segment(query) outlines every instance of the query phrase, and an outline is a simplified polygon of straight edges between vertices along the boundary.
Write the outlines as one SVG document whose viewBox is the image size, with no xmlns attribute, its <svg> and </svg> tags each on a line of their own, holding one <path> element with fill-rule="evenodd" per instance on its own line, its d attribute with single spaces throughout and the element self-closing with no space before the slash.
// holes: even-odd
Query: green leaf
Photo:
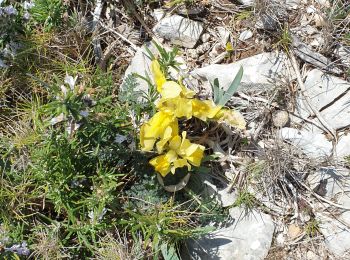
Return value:
<svg viewBox="0 0 350 260">
<path fill-rule="evenodd" d="M 231 84 L 227 91 L 222 95 L 219 102 L 218 101 L 218 105 L 224 106 L 230 99 L 233 95 L 237 89 L 241 81 L 243 74 L 243 69 L 241 66 L 240 68 L 234 79 Z"/>
<path fill-rule="evenodd" d="M 169 245 L 169 246 L 165 243 L 164 242 L 161 246 L 161 251 L 164 258 L 164 260 L 179 260 L 179 258 L 174 247 L 175 246 Z"/>
</svg>

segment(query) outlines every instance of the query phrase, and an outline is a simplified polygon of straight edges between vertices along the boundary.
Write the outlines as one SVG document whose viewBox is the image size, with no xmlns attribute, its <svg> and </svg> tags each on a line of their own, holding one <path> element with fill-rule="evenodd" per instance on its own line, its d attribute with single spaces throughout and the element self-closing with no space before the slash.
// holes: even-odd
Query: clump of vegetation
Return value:
<svg viewBox="0 0 350 260">
<path fill-rule="evenodd" d="M 141 151 L 140 146 L 149 152 L 153 148 L 146 142 L 153 142 L 162 156 L 164 152 L 177 151 L 178 160 L 165 170 L 160 171 L 165 177 L 171 170 L 179 176 L 199 167 L 204 157 L 204 146 L 190 139 L 190 127 L 200 125 L 192 116 L 202 120 L 213 119 L 243 128 L 246 123 L 238 112 L 223 108 L 239 83 L 235 81 L 229 91 L 223 91 L 216 82 L 214 88 L 214 101 L 203 101 L 194 97 L 195 93 L 184 86 L 181 80 L 176 82 L 170 77 L 169 68 L 178 69 L 178 63 L 174 60 L 178 50 L 167 51 L 158 45 L 159 57 L 151 55 L 154 80 L 144 77 L 150 87 L 148 93 L 135 93 L 137 75 L 129 76 L 121 88 L 115 79 L 122 77 L 111 70 L 103 70 L 95 65 L 89 32 L 78 34 L 74 30 L 66 32 L 67 25 L 79 19 L 64 1 L 35 0 L 19 2 L 13 5 L 12 13 L 0 18 L 10 22 L 7 27 L 1 27 L 1 48 L 7 48 L 14 38 L 18 47 L 9 60 L 4 58 L 4 69 L 1 73 L 1 97 L 0 150 L 1 187 L 0 192 L 0 234 L 1 258 L 83 259 L 93 257 L 99 259 L 124 259 L 153 258 L 178 259 L 179 246 L 188 238 L 195 238 L 212 230 L 206 225 L 222 218 L 222 209 L 212 201 L 202 199 L 202 190 L 189 186 L 175 193 L 166 192 L 160 183 L 156 173 L 160 169 L 154 154 Z M 173 109 L 171 119 L 166 127 L 151 124 L 160 113 L 170 114 L 169 107 Z M 175 105 L 179 98 L 191 104 L 190 111 L 180 112 L 185 107 Z M 153 127 L 157 135 L 150 140 L 148 127 Z M 68 47 L 56 48 L 52 42 L 66 43 Z M 170 138 L 164 138 L 169 125 L 173 126 Z M 1 1 L 1 10 L 11 4 L 6 1 Z M 75 18 L 64 20 L 65 12 Z M 77 47 L 72 51 L 72 40 Z M 177 96 L 165 91 L 171 89 Z M 138 96 L 143 97 L 143 102 L 139 102 Z"/>
</svg>

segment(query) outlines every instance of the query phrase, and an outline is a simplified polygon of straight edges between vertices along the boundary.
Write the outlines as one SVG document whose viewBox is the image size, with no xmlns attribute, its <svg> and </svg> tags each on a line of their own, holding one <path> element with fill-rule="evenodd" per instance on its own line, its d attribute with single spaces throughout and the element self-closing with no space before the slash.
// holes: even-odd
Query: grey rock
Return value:
<svg viewBox="0 0 350 260">
<path fill-rule="evenodd" d="M 241 91 L 249 91 L 264 90 L 273 88 L 280 83 L 289 78 L 288 71 L 293 71 L 286 55 L 282 53 L 270 52 L 272 53 L 263 53 L 229 64 L 215 64 L 194 70 L 190 73 L 195 78 L 203 80 L 207 80 L 212 83 L 216 77 L 218 78 L 220 85 L 223 89 L 227 89 L 230 85 L 236 74 L 242 65 L 244 70 L 242 80 L 238 90 Z"/>
<path fill-rule="evenodd" d="M 212 175 L 208 174 L 201 174 L 199 178 L 200 178 L 202 184 L 203 183 L 204 184 L 203 195 L 205 197 L 215 198 L 222 207 L 227 207 L 232 206 L 235 202 L 237 197 L 235 192 L 233 191 L 231 192 L 229 187 L 226 182 L 220 181 L 220 180 L 213 177 Z"/>
<path fill-rule="evenodd" d="M 327 121 L 331 126 L 332 124 L 333 128 L 337 130 L 346 127 L 350 125 L 350 92 L 347 92 L 345 95 L 338 99 L 332 104 L 328 107 L 321 111 L 321 114 L 325 121 Z M 318 122 L 318 120 L 314 118 L 314 121 Z"/>
<path fill-rule="evenodd" d="M 298 57 L 304 61 L 309 63 L 323 70 L 331 72 L 336 74 L 340 74 L 341 70 L 340 69 L 335 67 L 331 60 L 330 60 L 324 56 L 314 51 L 310 48 L 306 44 L 302 42 L 294 35 L 292 37 L 292 43 L 295 53 Z"/>
<path fill-rule="evenodd" d="M 150 70 L 150 67 L 151 61 L 147 56 L 146 48 L 148 48 L 154 53 L 156 53 L 156 50 L 154 46 L 150 43 L 146 43 L 145 45 L 140 48 L 139 49 L 135 54 L 130 64 L 125 72 L 123 81 L 121 86 L 121 90 L 124 91 L 126 88 L 127 81 L 132 77 L 134 78 L 133 80 L 136 84 L 134 89 L 135 95 L 136 93 L 140 94 L 141 92 L 146 93 L 148 93 L 148 87 L 149 89 L 147 82 L 141 79 L 141 78 L 131 76 L 135 73 L 140 75 L 144 77 L 147 75 L 151 76 L 152 74 Z M 142 99 L 140 96 L 139 100 L 142 101 Z"/>
<path fill-rule="evenodd" d="M 316 209 L 315 214 L 316 218 L 319 222 L 320 231 L 323 235 L 325 239 L 325 244 L 328 250 L 336 256 L 341 257 L 350 256 L 350 211 L 346 211 L 336 216 L 333 214 L 329 215 L 322 209 Z M 350 198 L 349 194 L 350 190 L 350 174 L 348 169 L 337 169 L 333 167 L 326 167 L 308 177 L 308 180 L 312 188 L 317 191 L 319 183 L 323 182 L 324 196 L 329 199 L 347 208 L 350 208 Z"/>
<path fill-rule="evenodd" d="M 153 13 L 153 17 L 158 21 L 159 21 L 164 17 L 165 13 L 163 9 L 154 9 Z"/>
<path fill-rule="evenodd" d="M 208 33 L 204 33 L 201 37 L 202 42 L 205 43 L 209 41 L 210 39 L 210 34 Z"/>
<path fill-rule="evenodd" d="M 250 30 L 246 30 L 242 32 L 241 31 L 239 38 L 240 41 L 245 41 L 249 39 L 253 36 L 253 32 Z"/>
<path fill-rule="evenodd" d="M 350 87 L 350 83 L 334 76 L 331 76 L 319 70 L 315 69 L 309 72 L 304 84 L 307 94 L 310 98 L 314 108 L 320 111 L 320 113 L 325 120 L 336 129 L 339 129 L 350 125 L 350 104 L 347 103 L 350 99 L 350 93 L 347 92 Z M 304 98 L 300 95 L 297 99 L 297 112 L 301 117 L 306 118 L 310 116 L 310 112 L 305 103 Z M 320 125 L 317 119 L 314 119 L 314 122 Z"/>
<path fill-rule="evenodd" d="M 348 170 L 344 168 L 337 168 L 328 166 L 330 167 L 323 167 L 308 176 L 307 181 L 310 187 L 318 194 L 330 200 L 335 200 L 333 201 L 348 199 L 348 203 L 350 204 L 350 197 L 345 193 L 350 191 L 350 174 Z M 339 194 L 343 193 L 344 190 L 345 194 L 344 192 L 339 199 Z"/>
<path fill-rule="evenodd" d="M 338 143 L 336 146 L 336 154 L 339 158 L 343 158 L 349 156 L 350 156 L 350 134 L 346 134 L 348 135 L 343 135 L 339 137 L 338 142 Z"/>
<path fill-rule="evenodd" d="M 298 9 L 302 3 L 302 1 L 300 0 L 285 0 L 286 7 L 289 9 Z"/>
<path fill-rule="evenodd" d="M 304 84 L 305 86 L 306 92 L 310 98 L 314 107 L 318 110 L 320 110 L 324 107 L 328 105 L 332 102 L 337 98 L 345 93 L 350 86 L 350 83 L 347 82 L 337 77 L 331 76 L 319 70 L 315 69 L 308 73 Z"/>
<path fill-rule="evenodd" d="M 332 143 L 326 139 L 325 135 L 319 133 L 315 133 L 303 130 L 300 130 L 292 128 L 282 128 L 278 133 L 282 139 L 290 142 L 294 145 L 298 147 L 308 156 L 312 158 L 320 158 L 330 156 L 333 148 Z"/>
<path fill-rule="evenodd" d="M 315 213 L 316 217 L 320 223 L 319 228 L 320 226 L 320 231 L 324 237 L 326 246 L 328 250 L 340 259 L 349 259 L 350 241 L 350 233 L 348 228 L 346 227 L 350 225 L 350 216 L 344 213 L 338 218 L 347 218 L 347 225 L 345 225 L 340 222 L 332 217 L 325 217 L 324 215 L 316 214 Z"/>
<path fill-rule="evenodd" d="M 229 212 L 233 220 L 227 227 L 219 229 L 197 240 L 189 240 L 187 243 L 187 247 L 182 253 L 183 259 L 218 260 L 220 259 L 225 260 L 262 260 L 267 256 L 271 243 L 274 231 L 274 224 L 272 218 L 268 215 L 255 210 L 247 211 L 241 208 L 231 208 Z"/>
<path fill-rule="evenodd" d="M 349 68 L 350 66 L 350 46 L 346 46 L 340 45 L 339 47 L 338 45 L 334 52 L 338 57 L 342 63 L 344 65 Z"/>
<path fill-rule="evenodd" d="M 258 16 L 255 24 L 255 28 L 260 29 L 262 29 L 270 31 L 278 29 L 279 23 L 278 19 L 269 14 L 262 14 Z"/>
<path fill-rule="evenodd" d="M 238 2 L 244 5 L 249 6 L 254 5 L 256 1 L 254 0 L 238 0 Z"/>
<path fill-rule="evenodd" d="M 230 31 L 228 30 L 224 27 L 217 27 L 216 29 L 218 33 L 219 39 L 220 37 L 220 41 L 222 45 L 223 46 L 227 45 L 226 44 L 229 40 L 230 35 Z"/>
<path fill-rule="evenodd" d="M 171 15 L 173 16 L 163 18 L 157 23 L 153 29 L 155 33 L 159 35 L 159 36 L 168 40 L 173 44 L 177 44 L 184 47 L 190 48 L 194 48 L 201 35 L 203 31 L 203 27 L 202 23 L 188 19 L 178 15 Z"/>
<path fill-rule="evenodd" d="M 300 130 L 286 127 L 279 130 L 278 135 L 284 140 L 290 142 L 297 147 L 298 147 L 307 155 L 312 158 L 316 159 L 324 157 L 331 156 L 333 146 L 331 141 L 329 141 L 323 133 L 315 131 L 313 129 L 309 131 L 305 130 Z M 342 160 L 346 157 L 350 155 L 350 135 L 343 135 L 339 137 L 338 142 L 335 147 L 334 155 L 337 159 Z"/>
</svg>

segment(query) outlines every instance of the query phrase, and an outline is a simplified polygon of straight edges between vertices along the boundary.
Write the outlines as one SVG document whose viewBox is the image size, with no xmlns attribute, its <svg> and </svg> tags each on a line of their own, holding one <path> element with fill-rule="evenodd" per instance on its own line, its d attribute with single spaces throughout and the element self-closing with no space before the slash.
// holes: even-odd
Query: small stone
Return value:
<svg viewBox="0 0 350 260">
<path fill-rule="evenodd" d="M 272 120 L 275 127 L 283 127 L 288 123 L 289 119 L 289 115 L 287 111 L 278 111 L 274 113 L 272 117 Z"/>
<path fill-rule="evenodd" d="M 158 21 L 159 21 L 164 17 L 165 13 L 163 9 L 154 9 L 153 13 L 153 17 Z"/>
<path fill-rule="evenodd" d="M 326 23 L 324 19 L 321 15 L 316 13 L 313 18 L 316 26 L 317 27 L 321 28 L 322 27 L 326 26 Z"/>
<path fill-rule="evenodd" d="M 318 260 L 319 258 L 314 252 L 309 250 L 306 255 L 307 259 L 308 260 Z"/>
<path fill-rule="evenodd" d="M 172 15 L 172 16 L 161 19 L 156 25 L 153 30 L 157 34 L 161 37 L 171 41 L 171 43 L 180 45 L 184 47 L 190 48 L 194 48 L 202 33 L 204 29 L 202 23 L 188 19 L 178 15 Z"/>
<path fill-rule="evenodd" d="M 307 7 L 306 12 L 309 14 L 315 13 L 317 10 L 313 5 L 311 5 Z"/>
<path fill-rule="evenodd" d="M 284 0 L 286 1 L 286 5 L 288 9 L 297 9 L 299 8 L 301 4 L 301 0 Z"/>
<path fill-rule="evenodd" d="M 292 224 L 290 226 L 289 224 L 288 231 L 288 235 L 290 239 L 294 239 L 300 235 L 302 231 L 300 227 L 298 225 Z"/>
<path fill-rule="evenodd" d="M 238 2 L 242 4 L 247 6 L 251 6 L 251 5 L 255 4 L 255 0 L 238 0 Z"/>
<path fill-rule="evenodd" d="M 198 55 L 200 55 L 204 53 L 210 49 L 211 45 L 209 42 L 205 42 L 207 43 L 203 43 L 203 44 L 198 46 L 195 50 Z"/>
<path fill-rule="evenodd" d="M 284 234 L 283 233 L 279 233 L 276 237 L 276 241 L 277 245 L 282 246 L 285 244 L 286 238 Z"/>
<path fill-rule="evenodd" d="M 202 42 L 204 43 L 208 42 L 210 38 L 210 34 L 208 33 L 204 33 L 201 37 Z"/>
<path fill-rule="evenodd" d="M 246 30 L 244 31 L 240 34 L 239 39 L 241 41 L 245 41 L 249 39 L 253 36 L 253 32 L 249 30 Z"/>
<path fill-rule="evenodd" d="M 217 27 L 216 29 L 218 32 L 220 40 L 223 46 L 227 45 L 226 44 L 229 40 L 230 35 L 230 31 L 228 30 L 224 27 Z"/>
<path fill-rule="evenodd" d="M 330 6 L 330 2 L 327 0 L 315 0 L 315 2 L 316 2 L 324 7 L 325 7 L 329 8 Z"/>
<path fill-rule="evenodd" d="M 338 46 L 337 46 L 334 52 L 339 58 L 340 60 L 345 66 L 350 67 L 350 46 L 346 46 L 340 45 Z"/>
</svg>

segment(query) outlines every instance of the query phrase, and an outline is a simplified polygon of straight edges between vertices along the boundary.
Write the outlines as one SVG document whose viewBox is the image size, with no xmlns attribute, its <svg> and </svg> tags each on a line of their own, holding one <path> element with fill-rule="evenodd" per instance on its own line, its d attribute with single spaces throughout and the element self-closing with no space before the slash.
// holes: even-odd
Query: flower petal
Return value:
<svg viewBox="0 0 350 260">
<path fill-rule="evenodd" d="M 160 155 L 150 160 L 149 162 L 155 169 L 158 172 L 164 177 L 170 172 L 170 163 L 166 155 Z"/>
<path fill-rule="evenodd" d="M 209 118 L 210 119 L 214 117 L 220 110 L 221 108 L 220 106 L 216 106 L 212 101 L 208 100 L 202 101 L 197 99 L 193 99 L 192 102 L 192 106 L 193 116 L 194 116 L 204 121 L 205 121 Z"/>
<path fill-rule="evenodd" d="M 153 60 L 151 63 L 151 71 L 153 75 L 154 79 L 157 89 L 158 92 L 160 93 L 162 89 L 162 85 L 166 82 L 166 79 L 160 68 L 160 65 L 158 61 L 157 60 Z"/>
<path fill-rule="evenodd" d="M 174 98 L 179 96 L 182 90 L 181 86 L 175 82 L 173 81 L 165 81 L 167 82 L 163 83 L 160 93 L 161 93 L 163 99 L 165 99 Z"/>
<path fill-rule="evenodd" d="M 234 110 L 228 109 L 222 109 L 215 117 L 218 121 L 219 122 L 223 122 L 233 127 L 244 130 L 246 126 L 246 122 L 243 116 L 240 112 Z"/>
</svg>

